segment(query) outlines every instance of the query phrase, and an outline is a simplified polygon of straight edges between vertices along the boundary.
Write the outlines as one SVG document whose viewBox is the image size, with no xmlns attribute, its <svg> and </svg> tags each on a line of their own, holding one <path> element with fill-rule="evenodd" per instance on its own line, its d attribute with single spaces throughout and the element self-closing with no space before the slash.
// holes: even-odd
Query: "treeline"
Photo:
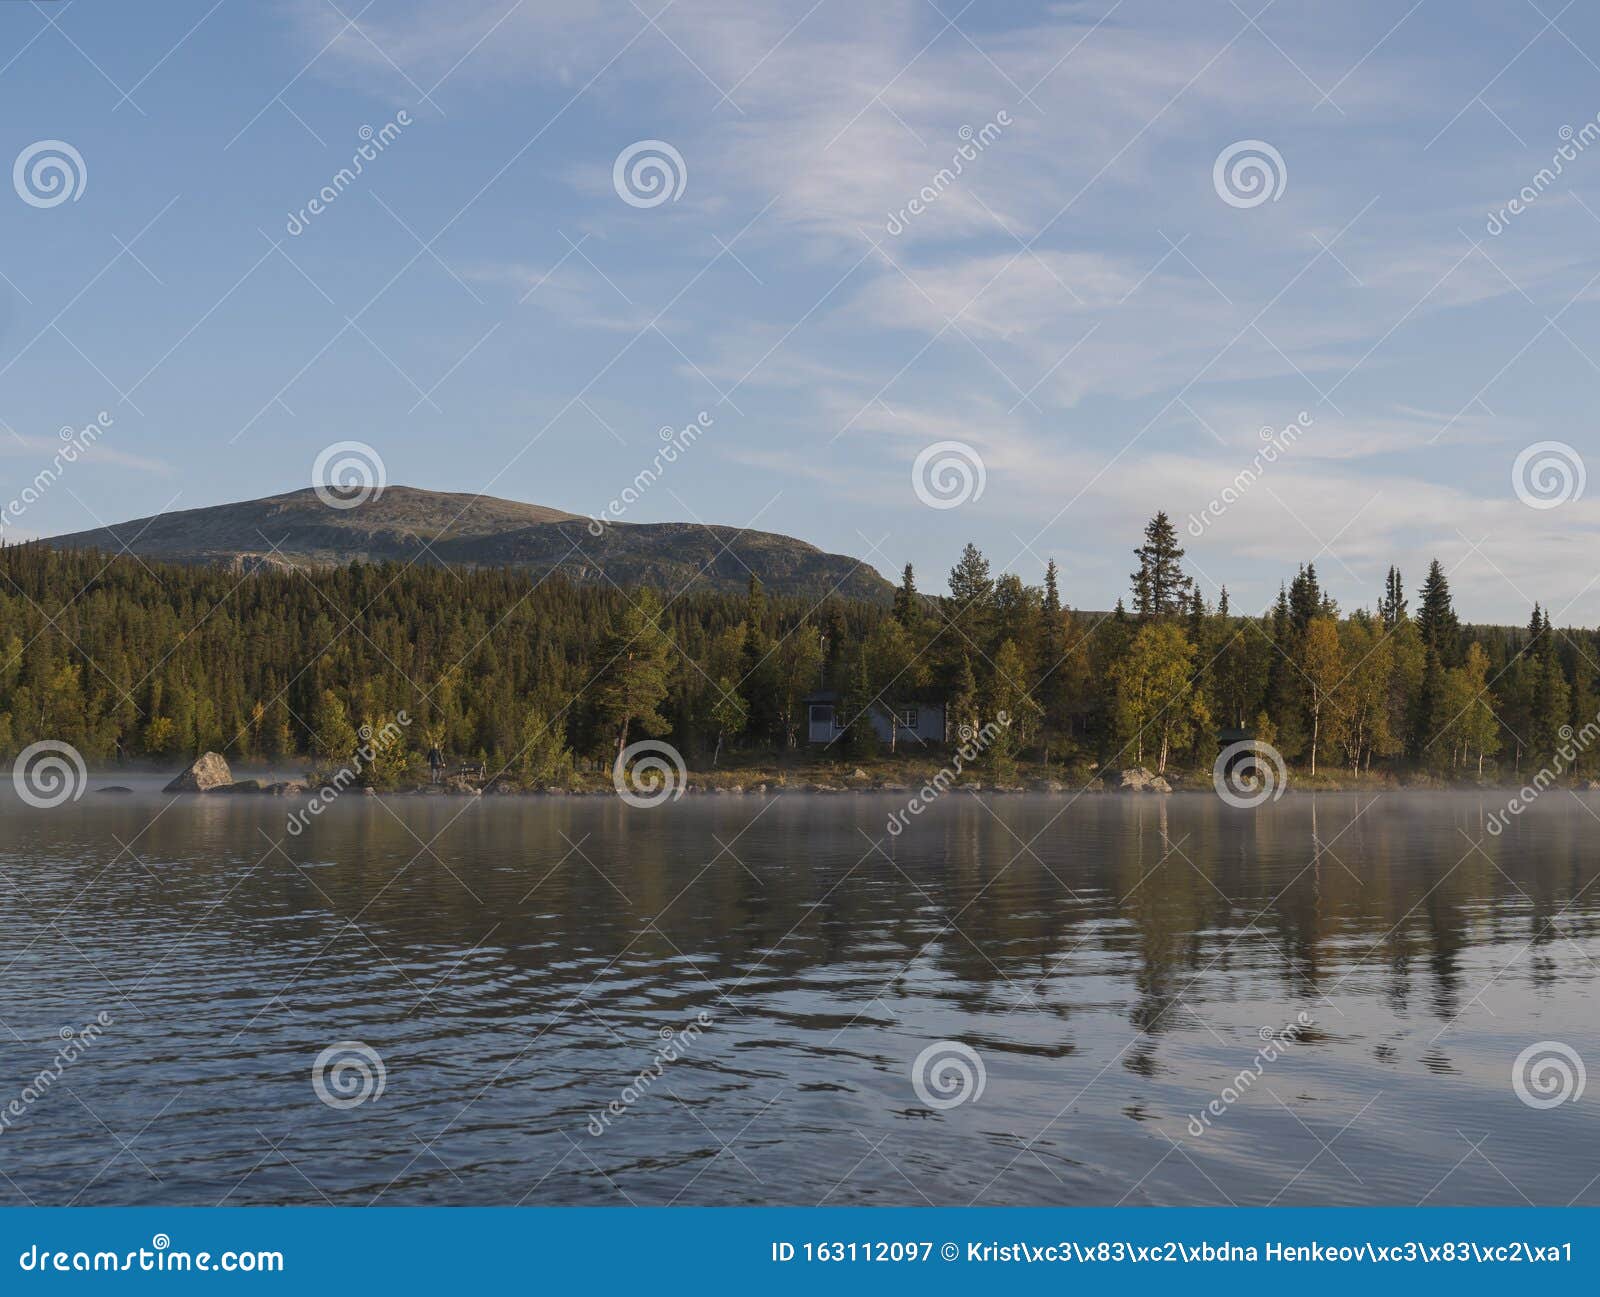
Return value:
<svg viewBox="0 0 1600 1297">
<path fill-rule="evenodd" d="M 1400 768 L 1475 775 L 1535 768 L 1560 751 L 1564 770 L 1590 775 L 1600 762 L 1582 739 L 1598 713 L 1595 633 L 1556 629 L 1537 607 L 1525 629 L 1461 625 L 1438 562 L 1412 598 L 1394 568 L 1373 608 L 1343 613 L 1321 587 L 1313 564 L 1303 565 L 1264 616 L 1235 614 L 1224 589 L 1212 604 L 1185 573 L 1174 527 L 1158 513 L 1136 551 L 1129 600 L 1107 615 L 1068 608 L 1052 562 L 1037 587 L 999 573 L 969 544 L 949 576 L 948 596 L 923 596 L 908 565 L 892 606 L 768 597 L 753 577 L 744 596 L 577 586 L 520 572 L 368 565 L 248 574 L 29 546 L 0 549 L 0 751 L 9 756 L 41 738 L 70 742 L 91 761 L 183 758 L 210 748 L 241 759 L 341 761 L 404 712 L 400 743 L 369 762 L 374 780 L 413 770 L 429 746 L 533 782 L 561 782 L 578 767 L 604 768 L 632 741 L 655 735 L 700 766 L 742 754 L 769 759 L 806 746 L 806 695 L 823 686 L 837 692 L 842 728 L 827 752 L 852 761 L 878 749 L 871 713 L 932 701 L 946 704 L 951 734 L 990 734 L 983 761 L 1000 778 L 1023 759 L 1075 770 L 1131 765 L 1208 767 L 1227 732 L 1257 736 L 1308 771 Z"/>
</svg>

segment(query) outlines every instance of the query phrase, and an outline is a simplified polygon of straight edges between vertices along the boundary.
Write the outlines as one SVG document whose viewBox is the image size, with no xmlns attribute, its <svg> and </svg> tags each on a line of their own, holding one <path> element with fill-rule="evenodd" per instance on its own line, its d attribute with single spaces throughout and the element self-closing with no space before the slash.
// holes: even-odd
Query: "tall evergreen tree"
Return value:
<svg viewBox="0 0 1600 1297">
<path fill-rule="evenodd" d="M 1181 563 L 1185 551 L 1178 543 L 1176 532 L 1165 511 L 1159 511 L 1145 527 L 1145 543 L 1134 550 L 1139 566 L 1131 576 L 1135 598 L 1134 611 L 1142 618 L 1180 614 L 1185 609 L 1191 582 L 1183 573 Z"/>
<path fill-rule="evenodd" d="M 1421 602 L 1417 619 L 1423 642 L 1437 654 L 1442 666 L 1447 668 L 1460 664 L 1460 627 L 1453 605 L 1447 578 L 1438 560 L 1432 560 L 1421 593 Z"/>
<path fill-rule="evenodd" d="M 1379 613 L 1382 626 L 1385 631 L 1390 631 L 1406 616 L 1407 606 L 1400 570 L 1395 566 L 1391 565 L 1388 570 L 1384 592 L 1379 603 Z"/>
</svg>

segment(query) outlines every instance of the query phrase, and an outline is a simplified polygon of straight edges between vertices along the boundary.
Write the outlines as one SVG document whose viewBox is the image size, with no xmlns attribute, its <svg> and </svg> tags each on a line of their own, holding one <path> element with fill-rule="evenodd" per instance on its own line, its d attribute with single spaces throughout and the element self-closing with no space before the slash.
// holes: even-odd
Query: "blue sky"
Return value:
<svg viewBox="0 0 1600 1297">
<path fill-rule="evenodd" d="M 72 144 L 87 176 L 75 200 L 37 207 L 0 185 L 0 459 L 10 496 L 55 454 L 59 430 L 109 412 L 113 427 L 7 528 L 10 535 L 47 534 L 303 487 L 322 448 L 349 439 L 375 447 L 389 482 L 496 495 L 597 514 L 658 454 L 659 431 L 707 415 L 711 426 L 627 511 L 627 521 L 694 520 L 786 532 L 894 572 L 907 560 L 934 591 L 967 539 L 1032 581 L 1054 556 L 1070 603 L 1102 609 L 1125 591 L 1141 524 L 1159 506 L 1183 525 L 1260 456 L 1261 430 L 1307 416 L 1307 429 L 1188 544 L 1205 589 L 1228 584 L 1237 609 L 1261 607 L 1298 562 L 1312 560 L 1346 608 L 1373 603 L 1391 559 L 1415 586 L 1430 555 L 1445 561 L 1465 617 L 1522 621 L 1536 598 L 1573 623 L 1600 623 L 1600 482 L 1553 508 L 1531 508 L 1514 489 L 1513 464 L 1528 445 L 1553 440 L 1590 459 L 1600 352 L 1600 139 L 1539 182 L 1566 137 L 1600 114 L 1600 13 L 1579 4 L 1107 0 L 1052 5 L 622 0 L 343 0 L 18 3 L 0 3 L 0 163 L 47 139 Z M 642 140 L 666 141 L 682 157 L 682 194 L 651 207 L 626 203 L 612 184 L 617 156 Z M 912 483 L 919 451 L 959 441 L 983 464 L 983 492 L 952 509 L 928 508 Z M 1282 192 L 1254 206 L 1225 202 L 1212 177 L 1218 155 L 1246 139 L 1272 145 Z M 375 130 L 410 120 L 299 234 L 288 226 Z M 986 123 L 987 139 L 949 183 L 935 177 Z M 1491 218 L 1529 185 L 1538 196 L 1490 233 Z M 926 185 L 935 196 L 920 214 L 895 220 Z"/>
</svg>

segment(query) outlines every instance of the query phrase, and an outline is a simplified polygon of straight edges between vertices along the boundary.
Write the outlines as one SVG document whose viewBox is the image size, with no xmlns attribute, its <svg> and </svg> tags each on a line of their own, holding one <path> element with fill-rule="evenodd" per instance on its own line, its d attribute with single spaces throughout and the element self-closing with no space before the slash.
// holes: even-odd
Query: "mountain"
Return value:
<svg viewBox="0 0 1600 1297">
<path fill-rule="evenodd" d="M 63 548 L 90 548 L 177 563 L 298 566 L 390 561 L 481 567 L 511 567 L 558 574 L 575 582 L 611 581 L 621 586 L 650 585 L 673 594 L 683 589 L 732 591 L 743 589 L 752 570 L 771 593 L 818 599 L 829 593 L 880 603 L 892 598 L 893 588 L 875 569 L 847 556 L 826 553 L 800 540 L 773 533 L 688 523 L 610 524 L 596 537 L 588 517 L 510 500 L 391 486 L 371 498 L 341 508 L 328 505 L 312 487 L 256 500 L 167 513 L 94 530 L 42 539 L 43 544 Z"/>
</svg>

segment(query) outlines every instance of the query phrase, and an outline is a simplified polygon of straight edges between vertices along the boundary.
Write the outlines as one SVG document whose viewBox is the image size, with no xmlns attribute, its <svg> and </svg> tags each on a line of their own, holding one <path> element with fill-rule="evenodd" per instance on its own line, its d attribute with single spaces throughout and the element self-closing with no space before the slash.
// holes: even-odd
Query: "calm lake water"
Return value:
<svg viewBox="0 0 1600 1297">
<path fill-rule="evenodd" d="M 1557 1107 L 1530 1107 L 1512 1082 L 1519 1053 L 1549 1041 L 1600 1067 L 1599 796 L 1550 792 L 1497 838 L 1484 832 L 1497 795 L 1295 795 L 1251 813 L 1208 796 L 979 799 L 950 793 L 896 839 L 883 829 L 896 797 L 712 798 L 633 810 L 612 799 L 369 800 L 347 795 L 298 838 L 285 835 L 286 802 L 265 798 L 162 798 L 152 787 L 130 796 L 94 795 L 50 812 L 0 801 L 0 1203 L 1191 1204 L 1600 1204 L 1600 1083 Z M 321 1102 L 312 1081 L 319 1054 L 358 1041 L 381 1059 L 383 1090 L 348 1108 Z M 39 1092 L 63 1041 L 103 1013 L 110 1023 Z M 912 1067 L 937 1042 L 973 1081 L 939 1071 L 919 1095 Z M 1299 1036 L 1264 1062 L 1262 1038 L 1300 1023 Z M 669 1029 L 681 1056 L 655 1070 Z M 359 1072 L 326 1074 L 331 1098 Z"/>
</svg>

